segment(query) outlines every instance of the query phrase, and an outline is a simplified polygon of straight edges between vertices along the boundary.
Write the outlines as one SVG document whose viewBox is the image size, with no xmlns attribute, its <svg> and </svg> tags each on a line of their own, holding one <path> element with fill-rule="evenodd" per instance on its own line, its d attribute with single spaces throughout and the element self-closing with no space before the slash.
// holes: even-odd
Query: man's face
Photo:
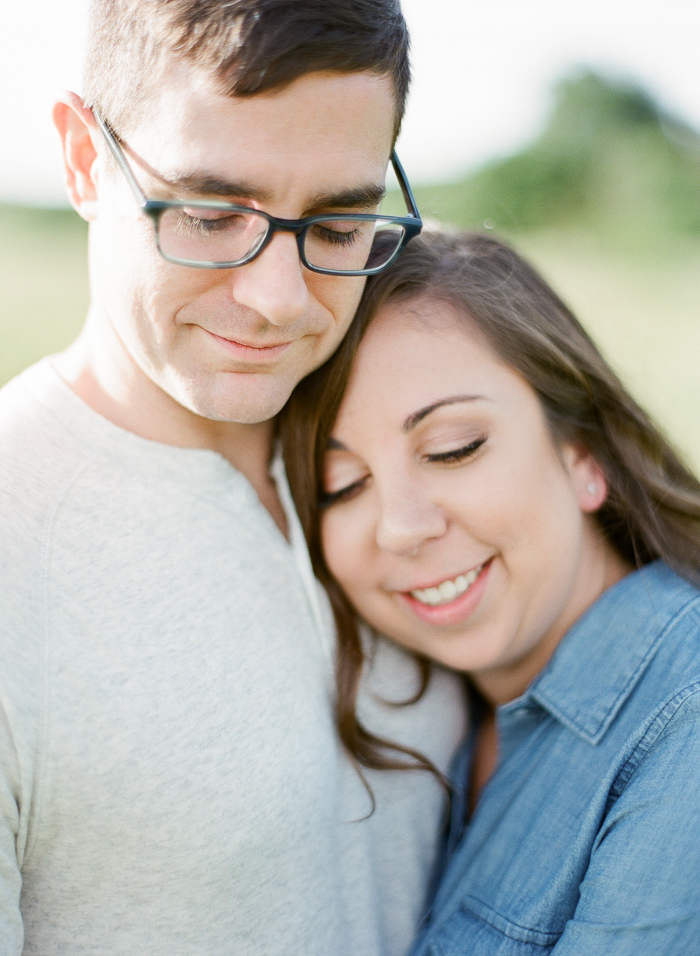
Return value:
<svg viewBox="0 0 700 956">
<path fill-rule="evenodd" d="M 139 210 L 120 172 L 102 166 L 99 173 L 97 213 L 90 230 L 93 318 L 110 332 L 103 337 L 105 354 L 97 357 L 118 378 L 126 402 L 156 404 L 163 413 L 181 414 L 181 406 L 207 419 L 245 423 L 263 422 L 279 412 L 296 383 L 332 354 L 349 325 L 363 288 L 363 278 L 325 276 L 308 271 L 300 264 L 295 235 L 278 232 L 257 260 L 236 269 L 212 270 L 180 266 L 163 261 L 156 248 L 153 225 Z M 244 98 L 222 96 L 208 79 L 180 65 L 173 69 L 146 120 L 132 129 L 117 131 L 127 143 L 127 156 L 147 197 L 155 199 L 225 199 L 290 219 L 336 211 L 374 212 L 376 207 L 339 205 L 341 194 L 383 185 L 391 148 L 395 106 L 390 79 L 369 74 L 314 73 L 301 78 L 283 90 Z"/>
</svg>

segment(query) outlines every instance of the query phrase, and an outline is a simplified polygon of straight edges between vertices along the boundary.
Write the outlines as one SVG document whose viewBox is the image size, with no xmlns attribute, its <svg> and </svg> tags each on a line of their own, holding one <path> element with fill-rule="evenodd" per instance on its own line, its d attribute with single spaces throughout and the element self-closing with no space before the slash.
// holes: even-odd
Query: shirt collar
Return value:
<svg viewBox="0 0 700 956">
<path fill-rule="evenodd" d="M 691 600 L 698 600 L 698 591 L 659 560 L 627 576 L 603 594 L 569 631 L 544 670 L 518 702 L 520 706 L 530 697 L 575 733 L 594 744 L 599 742 L 640 679 L 655 653 L 668 625 Z"/>
</svg>

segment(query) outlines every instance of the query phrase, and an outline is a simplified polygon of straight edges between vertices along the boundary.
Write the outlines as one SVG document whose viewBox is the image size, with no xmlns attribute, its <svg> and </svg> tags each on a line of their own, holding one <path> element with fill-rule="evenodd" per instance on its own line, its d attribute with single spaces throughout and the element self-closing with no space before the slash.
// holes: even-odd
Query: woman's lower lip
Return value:
<svg viewBox="0 0 700 956">
<path fill-rule="evenodd" d="M 475 610 L 483 596 L 492 562 L 488 561 L 474 582 L 467 591 L 449 603 L 436 606 L 431 606 L 419 601 L 408 592 L 400 593 L 399 597 L 404 601 L 415 615 L 427 623 L 437 626 L 448 626 L 464 622 Z"/>
<path fill-rule="evenodd" d="M 257 347 L 242 343 L 222 337 L 211 332 L 207 333 L 230 353 L 248 361 L 267 362 L 272 361 L 278 358 L 288 349 L 291 344 L 290 342 L 272 346 L 261 346 Z"/>
</svg>

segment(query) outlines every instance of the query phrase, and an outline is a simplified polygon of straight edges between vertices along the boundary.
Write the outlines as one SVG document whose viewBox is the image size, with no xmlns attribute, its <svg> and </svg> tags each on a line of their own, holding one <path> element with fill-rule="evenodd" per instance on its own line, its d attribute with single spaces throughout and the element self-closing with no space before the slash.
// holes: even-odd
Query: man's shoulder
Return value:
<svg viewBox="0 0 700 956">
<path fill-rule="evenodd" d="M 51 412 L 52 399 L 59 390 L 57 376 L 47 358 L 23 371 L 0 389 L 0 439 L 5 447 L 7 443 L 20 439 L 27 429 L 38 430 L 48 430 L 51 420 L 58 417 Z"/>
<path fill-rule="evenodd" d="M 447 772 L 454 753 L 467 731 L 469 720 L 468 699 L 463 677 L 455 672 L 446 670 L 432 663 L 424 692 L 420 693 L 423 680 L 423 672 L 417 658 L 411 653 L 384 636 L 374 635 L 367 629 L 362 633 L 367 659 L 367 666 L 360 689 L 357 708 L 361 721 L 375 733 L 428 754 L 434 762 L 443 772 Z"/>
<path fill-rule="evenodd" d="M 4 541 L 2 564 L 7 574 L 11 551 L 15 550 L 27 558 L 37 550 L 32 547 L 32 541 L 38 546 L 49 516 L 62 492 L 90 455 L 89 441 L 83 442 L 71 413 L 71 396 L 66 396 L 67 387 L 62 383 L 46 359 L 25 371 L 0 389 L 0 538 Z"/>
<path fill-rule="evenodd" d="M 76 472 L 78 443 L 72 440 L 69 425 L 63 422 L 59 400 L 54 409 L 52 396 L 55 389 L 60 395 L 60 383 L 48 362 L 44 360 L 19 375 L 0 390 L 0 581 L 0 591 L 3 595 L 0 623 L 0 643 L 3 661 L 2 695 L 7 697 L 10 674 L 12 687 L 24 687 L 24 679 L 34 679 L 41 630 L 42 556 L 51 515 L 71 472 Z"/>
<path fill-rule="evenodd" d="M 61 480 L 61 475 L 75 467 L 78 462 L 85 457 L 86 449 L 79 439 L 66 386 L 61 382 L 48 360 L 43 360 L 23 372 L 0 389 L 0 490 L 13 494 L 21 490 L 25 501 L 35 496 L 41 485 L 54 486 Z"/>
</svg>

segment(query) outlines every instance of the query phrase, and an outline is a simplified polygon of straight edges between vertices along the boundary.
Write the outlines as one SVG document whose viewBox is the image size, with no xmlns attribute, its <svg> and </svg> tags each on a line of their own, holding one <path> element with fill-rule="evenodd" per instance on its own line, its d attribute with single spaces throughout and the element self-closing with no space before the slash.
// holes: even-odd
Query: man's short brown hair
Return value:
<svg viewBox="0 0 700 956">
<path fill-rule="evenodd" d="M 85 105 L 97 107 L 119 133 L 125 133 L 141 119 L 152 94 L 167 65 L 178 59 L 211 76 L 226 96 L 249 96 L 282 87 L 309 73 L 326 70 L 344 73 L 371 72 L 392 78 L 396 99 L 396 134 L 403 115 L 410 76 L 408 56 L 408 33 L 398 0 L 92 0 L 84 89 Z"/>
</svg>

